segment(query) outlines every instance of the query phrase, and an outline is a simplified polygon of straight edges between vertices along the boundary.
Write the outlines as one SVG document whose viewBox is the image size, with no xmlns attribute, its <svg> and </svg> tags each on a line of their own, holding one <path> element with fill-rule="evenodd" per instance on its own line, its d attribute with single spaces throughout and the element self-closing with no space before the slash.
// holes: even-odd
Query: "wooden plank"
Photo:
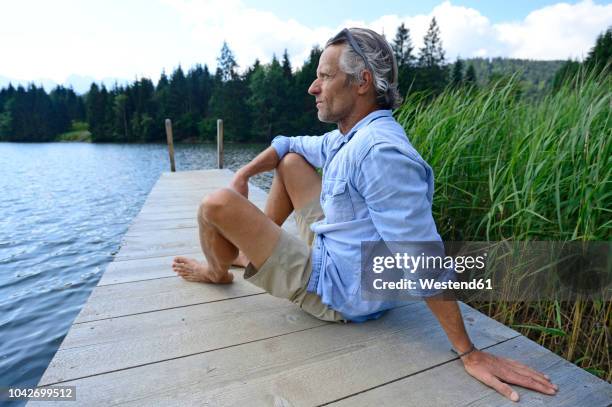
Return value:
<svg viewBox="0 0 612 407">
<path fill-rule="evenodd" d="M 195 198 L 182 198 L 170 199 L 165 202 L 157 201 L 153 204 L 149 204 L 140 212 L 146 214 L 155 213 L 159 213 L 161 214 L 169 212 L 190 212 L 191 216 L 195 217 L 198 208 L 202 200 L 202 196 Z M 265 203 L 265 198 L 253 199 L 253 196 L 249 200 L 261 209 L 263 210 Z"/>
<path fill-rule="evenodd" d="M 148 205 L 143 208 L 139 214 L 158 214 L 173 213 L 180 212 L 189 214 L 194 217 L 196 216 L 198 205 L 191 203 L 185 204 L 177 204 L 169 206 L 161 205 L 163 204 L 152 206 L 154 205 Z"/>
<path fill-rule="evenodd" d="M 326 323 L 307 314 L 288 301 L 267 295 L 256 295 L 234 299 L 111 319 L 73 325 L 41 380 L 42 385 L 73 379 L 199 353 L 319 326 Z"/>
<path fill-rule="evenodd" d="M 169 210 L 164 212 L 154 213 L 139 213 L 135 221 L 142 222 L 151 222 L 177 219 L 175 220 L 196 219 L 196 210 L 191 207 L 187 210 L 175 211 Z"/>
<path fill-rule="evenodd" d="M 199 241 L 198 228 L 159 229 L 153 232 L 144 228 L 133 232 L 130 230 L 125 234 L 119 251 L 114 258 L 117 260 L 123 260 L 167 256 L 176 253 L 193 253 L 201 250 Z M 293 234 L 297 234 L 297 228 L 293 217 L 283 224 L 284 229 Z"/>
<path fill-rule="evenodd" d="M 102 286 L 112 284 L 118 284 L 130 282 L 172 277 L 176 276 L 171 267 L 172 262 L 175 255 L 167 256 L 136 259 L 120 261 L 116 260 L 108 265 L 106 270 L 99 281 L 97 286 Z M 194 253 L 176 253 L 179 255 L 193 257 L 201 261 L 204 259 L 200 249 Z"/>
<path fill-rule="evenodd" d="M 169 172 L 165 172 L 160 175 L 160 182 L 184 182 L 191 179 L 194 180 L 203 180 L 212 183 L 229 182 L 232 178 L 234 174 L 231 170 L 225 169 L 210 169 L 206 170 L 194 170 L 182 171 L 174 173 Z"/>
<path fill-rule="evenodd" d="M 136 221 L 130 226 L 129 231 L 130 233 L 146 231 L 153 231 L 170 229 L 193 228 L 198 228 L 196 217 L 192 214 L 189 218 L 173 219 L 166 219 L 143 221 Z"/>
<path fill-rule="evenodd" d="M 129 283 L 100 286 L 95 289 L 74 322 L 75 324 L 98 320 L 180 307 L 264 293 L 264 291 L 245 281 L 242 276 L 243 269 L 230 269 L 234 276 L 234 283 L 227 285 L 218 285 L 190 283 L 176 276 L 170 277 L 167 281 L 149 280 Z"/>
<path fill-rule="evenodd" d="M 191 251 L 179 252 L 175 252 L 170 255 L 159 255 L 153 251 L 149 257 L 144 256 L 131 258 L 128 256 L 123 257 L 124 252 L 128 254 L 129 248 L 122 249 L 116 257 L 113 262 L 108 265 L 97 286 L 147 280 L 176 276 L 171 267 L 173 258 L 178 255 L 197 258 L 200 261 L 205 261 L 199 246 L 192 242 Z M 296 233 L 297 228 L 294 222 L 286 222 L 283 227 L 291 233 Z"/>
<path fill-rule="evenodd" d="M 195 253 L 201 251 L 197 228 L 188 228 L 190 229 L 161 230 L 154 233 L 146 232 L 136 233 L 130 236 L 126 235 L 119 251 L 114 258 L 120 260 L 168 256 L 177 253 Z"/>
<path fill-rule="evenodd" d="M 455 355 L 450 351 L 447 339 L 424 303 L 416 302 L 405 307 L 394 309 L 378 320 L 362 324 L 329 324 L 306 330 L 180 358 L 67 382 L 62 385 L 76 385 L 83 404 L 176 405 L 186 406 L 191 405 L 229 406 L 236 405 L 317 405 L 356 393 L 454 359 Z M 469 330 L 478 346 L 489 346 L 514 337 L 518 333 L 463 305 Z"/>
<path fill-rule="evenodd" d="M 168 256 L 177 253 L 199 253 L 201 250 L 197 228 L 179 228 L 181 229 L 161 230 L 153 232 L 145 230 L 125 235 L 122 245 L 119 251 L 115 256 L 115 260 L 124 260 Z M 294 234 L 298 232 L 294 223 L 286 222 L 283 228 Z"/>
<path fill-rule="evenodd" d="M 462 363 L 458 359 L 432 369 L 355 395 L 328 405 L 336 407 L 403 406 L 433 407 L 456 406 L 486 407 L 491 406 L 540 406 L 571 407 L 578 406 L 601 407 L 609 406 L 612 402 L 612 386 L 522 336 L 518 336 L 512 340 L 492 346 L 487 351 L 497 355 L 511 358 L 527 364 L 538 370 L 546 372 L 559 387 L 558 393 L 554 396 L 548 396 L 516 386 L 514 386 L 520 396 L 520 404 L 507 400 L 496 392 L 465 373 Z"/>
<path fill-rule="evenodd" d="M 161 205 L 154 207 L 149 205 L 148 209 L 143 209 L 138 215 L 134 222 L 139 223 L 145 221 L 151 222 L 169 219 L 195 219 L 199 202 L 185 205 L 165 206 Z M 263 210 L 265 203 L 265 199 L 259 200 L 251 200 L 256 206 Z"/>
<path fill-rule="evenodd" d="M 161 214 L 169 212 L 191 212 L 194 217 L 197 211 L 200 202 L 201 202 L 203 195 L 197 199 L 193 199 L 190 203 L 188 199 L 179 198 L 175 199 L 168 203 L 165 203 L 161 201 L 157 201 L 153 203 L 148 204 L 141 210 L 140 214 L 148 214 L 159 213 Z M 249 197 L 249 200 L 262 209 L 265 204 L 265 197 L 258 197 Z"/>
<path fill-rule="evenodd" d="M 139 219 L 133 222 L 126 234 L 133 234 L 145 231 L 151 231 L 171 229 L 194 228 L 198 228 L 196 217 L 192 214 L 186 218 L 174 219 L 157 219 L 143 220 Z M 287 220 L 286 223 L 296 222 L 292 214 Z M 284 228 L 291 228 L 292 225 L 286 224 L 285 223 Z"/>
</svg>

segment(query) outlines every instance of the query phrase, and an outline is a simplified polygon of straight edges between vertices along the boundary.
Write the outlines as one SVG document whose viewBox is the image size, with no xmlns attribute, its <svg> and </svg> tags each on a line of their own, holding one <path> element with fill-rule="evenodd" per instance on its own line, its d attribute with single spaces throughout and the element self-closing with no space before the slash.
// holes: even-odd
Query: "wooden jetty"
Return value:
<svg viewBox="0 0 612 407">
<path fill-rule="evenodd" d="M 323 322 L 308 315 L 288 301 L 273 297 L 242 280 L 242 270 L 235 268 L 235 282 L 230 285 L 209 285 L 185 282 L 172 272 L 171 263 L 174 255 L 188 255 L 203 259 L 199 246 L 195 216 L 198 204 L 207 193 L 228 184 L 232 176 L 229 170 L 207 170 L 163 174 L 151 192 L 142 209 L 125 235 L 121 248 L 95 288 L 40 381 L 41 386 L 76 386 L 76 401 L 63 402 L 69 405 L 200 406 L 483 406 L 516 405 L 467 375 L 440 327 L 424 303 L 417 302 L 392 310 L 378 320 L 344 325 Z M 568 362 L 509 328 L 463 304 L 461 304 L 468 330 L 477 347 L 522 361 L 549 374 L 561 391 L 553 397 L 518 388 L 523 406 L 606 406 L 612 404 L 612 386 Z M 264 191 L 251 185 L 251 200 L 261 208 L 267 196 Z M 283 227 L 296 234 L 294 221 L 291 217 Z"/>
</svg>

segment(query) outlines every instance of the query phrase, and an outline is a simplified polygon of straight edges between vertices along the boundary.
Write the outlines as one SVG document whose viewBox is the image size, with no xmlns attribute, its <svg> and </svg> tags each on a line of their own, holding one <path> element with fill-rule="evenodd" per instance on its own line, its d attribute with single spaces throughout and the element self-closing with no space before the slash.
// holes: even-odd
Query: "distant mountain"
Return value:
<svg viewBox="0 0 612 407">
<path fill-rule="evenodd" d="M 18 85 L 26 86 L 30 83 L 34 83 L 39 86 L 41 85 L 45 88 L 46 92 L 50 90 L 58 84 L 52 80 L 47 78 L 37 79 L 33 81 L 29 81 L 19 80 L 12 78 L 7 77 L 0 75 L 0 88 L 4 88 L 8 86 L 10 82 L 15 88 Z"/>
<path fill-rule="evenodd" d="M 476 74 L 478 84 L 482 85 L 488 82 L 492 78 L 498 77 L 502 75 L 510 75 L 519 72 L 523 73 L 521 76 L 526 96 L 536 96 L 551 88 L 555 74 L 565 62 L 561 60 L 553 60 L 549 61 L 517 59 L 497 57 L 495 58 L 470 58 L 465 60 L 465 68 L 473 64 Z"/>
<path fill-rule="evenodd" d="M 0 89 L 8 87 L 10 82 L 15 87 L 19 85 L 26 86 L 31 83 L 41 86 L 48 92 L 49 92 L 55 87 L 59 85 L 66 87 L 72 87 L 77 94 L 83 94 L 87 92 L 93 82 L 102 83 L 109 89 L 113 88 L 115 84 L 124 85 L 131 83 L 132 81 L 125 79 L 109 77 L 98 80 L 90 76 L 86 76 L 71 74 L 63 83 L 59 83 L 47 78 L 41 78 L 33 80 L 21 80 L 0 75 Z"/>
</svg>

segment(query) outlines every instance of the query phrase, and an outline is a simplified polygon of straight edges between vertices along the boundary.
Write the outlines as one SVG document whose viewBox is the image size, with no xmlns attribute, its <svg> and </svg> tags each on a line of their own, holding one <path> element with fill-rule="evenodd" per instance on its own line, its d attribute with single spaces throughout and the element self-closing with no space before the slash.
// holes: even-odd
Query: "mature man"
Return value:
<svg viewBox="0 0 612 407">
<path fill-rule="evenodd" d="M 338 129 L 318 137 L 275 137 L 271 146 L 237 172 L 230 186 L 210 194 L 200 206 L 198 216 L 201 243 L 207 263 L 177 256 L 173 264 L 174 270 L 186 280 L 208 283 L 231 283 L 233 278 L 229 268 L 241 252 L 250 260 L 243 278 L 276 296 L 289 299 L 317 318 L 337 322 L 360 321 L 379 317 L 392 304 L 382 301 L 363 301 L 360 295 L 360 245 L 362 241 L 440 241 L 432 215 L 433 175 L 431 169 L 410 144 L 402 128 L 391 116 L 391 109 L 398 106 L 397 67 L 392 51 L 384 38 L 371 30 L 353 28 L 343 30 L 328 42 L 319 62 L 317 77 L 307 91 L 315 97 L 319 120 L 338 124 Z M 441 301 L 437 295 L 425 299 L 463 361 L 467 372 L 515 402 L 520 396 L 506 383 L 514 383 L 552 396 L 558 388 L 550 382 L 548 377 L 522 364 L 477 350 L 466 333 L 458 305 L 455 301 Z M 256 173 L 276 169 L 264 213 L 248 200 L 248 179 Z M 294 237 L 280 227 L 293 210 L 302 239 Z M 315 168 L 323 168 L 323 177 L 319 176 Z"/>
</svg>

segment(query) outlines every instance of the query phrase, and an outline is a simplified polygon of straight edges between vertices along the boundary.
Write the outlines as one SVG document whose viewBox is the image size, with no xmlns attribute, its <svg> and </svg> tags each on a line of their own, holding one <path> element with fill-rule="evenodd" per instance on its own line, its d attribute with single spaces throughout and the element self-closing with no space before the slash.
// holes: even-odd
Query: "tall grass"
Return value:
<svg viewBox="0 0 612 407">
<path fill-rule="evenodd" d="M 427 101 L 426 95 L 412 94 L 395 114 L 404 127 L 412 143 L 434 170 L 436 183 L 433 211 L 440 233 L 445 240 L 527 240 L 610 241 L 612 226 L 612 75 L 604 71 L 598 74 L 580 71 L 574 81 L 536 101 L 526 101 L 520 97 L 520 85 L 516 76 L 502 79 L 483 89 L 449 89 L 432 101 Z M 474 305 L 499 321 L 515 328 L 560 355 L 608 381 L 612 381 L 610 357 L 612 302 L 579 300 L 571 302 L 548 301 L 532 302 L 501 301 Z"/>
</svg>

